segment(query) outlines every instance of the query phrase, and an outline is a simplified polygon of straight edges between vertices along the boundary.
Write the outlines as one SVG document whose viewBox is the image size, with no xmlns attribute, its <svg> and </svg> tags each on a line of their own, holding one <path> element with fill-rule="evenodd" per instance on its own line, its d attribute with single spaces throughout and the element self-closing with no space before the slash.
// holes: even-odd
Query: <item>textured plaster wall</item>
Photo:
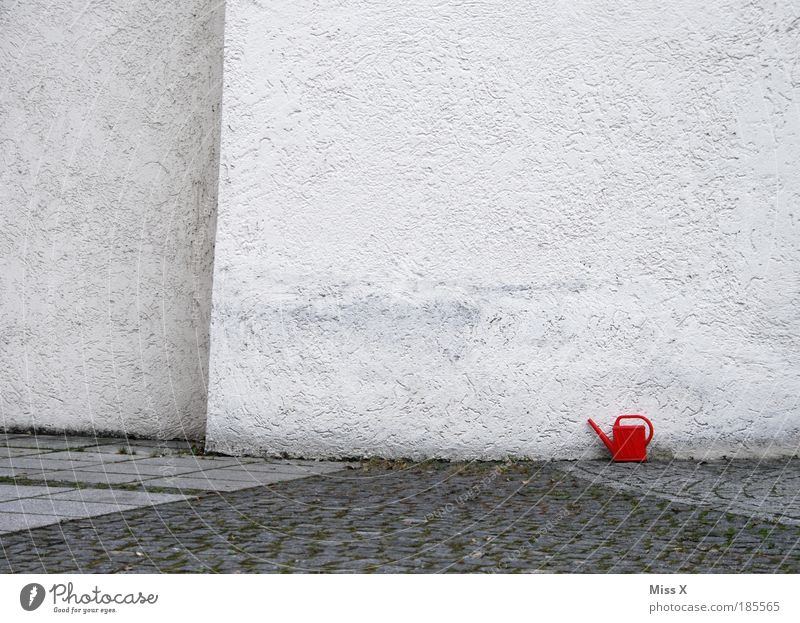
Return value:
<svg viewBox="0 0 800 623">
<path fill-rule="evenodd" d="M 179 2 L 112 0 L 103 2 L 33 0 L 0 4 L 0 221 L 0 425 L 7 428 L 115 432 L 152 437 L 202 437 L 205 425 L 208 330 L 216 194 L 223 7 L 215 0 L 186 0 Z"/>
<path fill-rule="evenodd" d="M 349 1 L 330 4 L 301 0 L 292 3 L 230 2 L 227 13 L 218 232 L 213 299 L 208 445 L 216 450 L 321 456 L 366 455 L 463 458 L 604 456 L 605 450 L 584 421 L 590 416 L 607 425 L 617 413 L 644 412 L 657 424 L 652 448 L 659 456 L 792 455 L 800 444 L 799 237 L 800 159 L 800 6 L 795 2 L 619 0 L 615 2 Z"/>
</svg>

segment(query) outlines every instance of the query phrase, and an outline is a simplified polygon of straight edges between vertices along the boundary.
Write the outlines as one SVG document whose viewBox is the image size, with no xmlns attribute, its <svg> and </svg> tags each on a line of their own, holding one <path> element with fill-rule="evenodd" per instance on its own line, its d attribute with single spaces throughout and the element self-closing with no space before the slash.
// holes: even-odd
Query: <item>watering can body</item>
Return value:
<svg viewBox="0 0 800 623">
<path fill-rule="evenodd" d="M 593 420 L 589 418 L 588 422 L 608 448 L 612 455 L 612 459 L 617 462 L 643 462 L 647 460 L 646 447 L 652 439 L 654 430 L 651 422 L 643 415 L 619 415 L 613 426 L 613 436 L 610 440 Z M 620 422 L 626 419 L 638 419 L 645 422 L 650 432 L 643 425 L 625 425 Z"/>
</svg>

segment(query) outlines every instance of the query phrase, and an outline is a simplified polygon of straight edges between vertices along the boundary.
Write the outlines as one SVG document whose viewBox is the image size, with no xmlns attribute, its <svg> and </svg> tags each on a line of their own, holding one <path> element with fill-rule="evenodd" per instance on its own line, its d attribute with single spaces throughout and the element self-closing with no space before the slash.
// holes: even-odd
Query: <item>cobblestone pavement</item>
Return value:
<svg viewBox="0 0 800 623">
<path fill-rule="evenodd" d="M 0 536 L 0 572 L 449 572 L 800 572 L 800 532 L 797 500 L 800 459 L 768 462 L 652 463 L 645 465 L 611 465 L 604 462 L 468 464 L 426 463 L 413 464 L 370 462 L 327 474 L 230 492 L 212 492 L 153 507 L 129 510 Z"/>
</svg>

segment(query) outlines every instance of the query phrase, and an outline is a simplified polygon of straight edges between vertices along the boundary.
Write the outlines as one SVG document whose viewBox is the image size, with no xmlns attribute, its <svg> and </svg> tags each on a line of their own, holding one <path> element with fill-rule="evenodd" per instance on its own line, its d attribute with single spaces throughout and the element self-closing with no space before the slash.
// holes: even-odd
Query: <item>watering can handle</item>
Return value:
<svg viewBox="0 0 800 623">
<path fill-rule="evenodd" d="M 620 422 L 620 420 L 628 418 L 631 419 L 640 419 L 644 421 L 647 425 L 649 429 L 649 434 L 645 442 L 645 445 L 648 445 L 652 439 L 654 433 L 654 429 L 652 424 L 649 419 L 641 415 L 622 415 L 617 418 L 615 424 Z"/>
</svg>

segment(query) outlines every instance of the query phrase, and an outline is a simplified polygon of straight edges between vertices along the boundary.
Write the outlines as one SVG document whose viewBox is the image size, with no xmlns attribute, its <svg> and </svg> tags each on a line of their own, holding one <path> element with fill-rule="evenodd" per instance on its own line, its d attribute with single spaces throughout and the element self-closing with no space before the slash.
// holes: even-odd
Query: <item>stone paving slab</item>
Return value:
<svg viewBox="0 0 800 623">
<path fill-rule="evenodd" d="M 158 456 L 179 456 L 188 454 L 188 450 L 181 448 L 153 446 L 108 444 L 108 445 L 93 446 L 90 450 L 109 455 L 127 455 L 131 458 Z"/>
<path fill-rule="evenodd" d="M 222 457 L 216 456 L 212 457 L 204 456 L 201 463 L 198 464 L 201 470 L 215 469 L 227 467 L 246 468 L 251 468 L 255 466 L 259 466 L 266 463 L 264 459 L 259 459 L 236 457 Z"/>
<path fill-rule="evenodd" d="M 0 484 L 0 502 L 8 501 L 28 497 L 34 497 L 46 495 L 52 495 L 72 491 L 68 488 L 61 488 L 42 486 L 32 486 L 18 485 Z"/>
<path fill-rule="evenodd" d="M 51 460 L 58 460 L 90 462 L 95 465 L 99 464 L 130 461 L 136 458 L 135 456 L 95 452 L 93 447 L 80 451 L 59 451 L 42 454 L 41 457 Z"/>
<path fill-rule="evenodd" d="M 64 518 L 71 518 L 92 517 L 109 513 L 136 508 L 136 505 L 125 505 L 113 503 L 98 503 L 68 500 L 53 499 L 54 498 L 26 498 L 5 502 L 0 502 L 0 513 L 22 513 L 28 515 L 53 515 Z"/>
<path fill-rule="evenodd" d="M 48 496 L 53 500 L 66 500 L 90 502 L 98 502 L 114 504 L 142 506 L 153 505 L 173 502 L 186 499 L 185 495 L 175 494 L 153 493 L 145 491 L 133 491 L 106 489 L 87 489 L 63 490 L 63 492 L 53 489 L 54 493 Z"/>
<path fill-rule="evenodd" d="M 22 448 L 47 449 L 62 449 L 92 446 L 97 444 L 95 439 L 87 437 L 70 437 L 66 438 L 57 436 L 15 436 L 8 439 L 5 443 L 8 447 Z"/>
<path fill-rule="evenodd" d="M 121 463 L 111 463 L 100 465 L 92 465 L 86 466 L 81 469 L 81 473 L 99 473 L 136 475 L 156 477 L 160 477 L 197 472 L 199 469 L 196 464 L 191 463 L 163 464 L 165 465 L 153 464 L 148 464 L 141 461 L 130 461 Z"/>
<path fill-rule="evenodd" d="M 219 492 L 225 492 L 236 491 L 261 485 L 252 481 L 238 481 L 218 479 L 212 479 L 202 476 L 188 475 L 190 476 L 182 476 L 160 478 L 149 480 L 144 483 L 144 487 L 159 488 L 170 488 L 180 490 L 197 490 Z"/>
<path fill-rule="evenodd" d="M 299 478 L 304 478 L 315 474 L 304 471 L 300 468 L 293 473 L 284 471 L 276 471 L 272 472 L 248 470 L 232 467 L 227 468 L 206 470 L 203 473 L 203 477 L 213 481 L 219 480 L 224 481 L 234 481 L 246 483 L 249 482 L 255 485 L 272 483 Z"/>
<path fill-rule="evenodd" d="M 257 469 L 251 474 L 240 471 L 247 465 L 262 465 L 265 460 L 252 457 L 197 456 L 189 452 L 189 442 L 155 442 L 150 440 L 100 439 L 85 437 L 39 436 L 4 436 L 0 440 L 0 447 L 6 456 L 0 458 L 0 485 L 0 513 L 5 518 L 0 533 L 9 531 L 15 526 L 24 529 L 18 518 L 11 517 L 14 513 L 21 514 L 54 516 L 59 520 L 84 517 L 186 500 L 184 492 L 228 492 L 311 475 L 338 467 L 321 463 L 310 469 L 305 462 L 279 461 L 274 470 L 262 473 Z M 57 489 L 31 485 L 37 481 L 62 485 Z M 117 487 L 131 487 L 141 485 L 142 491 L 122 490 Z"/>
<path fill-rule="evenodd" d="M 0 459 L 0 468 L 9 468 L 23 470 L 53 470 L 74 469 L 82 467 L 86 467 L 99 464 L 99 461 L 91 460 L 64 460 L 44 458 L 48 455 L 38 455 L 33 457 L 26 456 L 22 457 L 12 457 L 4 459 Z"/>
<path fill-rule="evenodd" d="M 241 468 L 251 472 L 260 472 L 316 475 L 337 472 L 347 468 L 347 464 L 338 462 L 298 462 L 294 463 L 282 462 L 258 462 L 250 464 L 242 464 Z"/>
<path fill-rule="evenodd" d="M 190 456 L 170 457 L 153 457 L 139 458 L 134 461 L 138 465 L 163 466 L 174 466 L 178 467 L 189 466 L 196 470 L 211 469 L 225 465 L 240 464 L 240 459 L 232 457 L 200 457 L 189 455 Z"/>
<path fill-rule="evenodd" d="M 94 484 L 103 485 L 126 484 L 149 480 L 155 476 L 149 476 L 137 474 L 123 474 L 103 472 L 101 467 L 98 472 L 65 470 L 61 471 L 29 472 L 21 472 L 20 474 L 23 478 L 31 480 L 40 480 L 51 482 L 83 484 L 89 485 Z"/>
<path fill-rule="evenodd" d="M 9 533 L 26 530 L 58 523 L 60 520 L 57 516 L 39 515 L 28 515 L 17 513 L 0 513 L 0 536 L 4 533 Z"/>
<path fill-rule="evenodd" d="M 0 478 L 14 478 L 22 475 L 24 470 L 20 470 L 12 468 L 8 468 L 0 467 Z"/>
<path fill-rule="evenodd" d="M 40 451 L 36 449 L 32 448 L 13 448 L 2 446 L 0 446 L 0 458 L 4 458 L 22 456 L 26 456 L 37 455 Z"/>
<path fill-rule="evenodd" d="M 129 446 L 140 446 L 149 447 L 168 448 L 188 450 L 192 447 L 193 443 L 185 440 L 164 440 L 142 439 L 135 439 L 131 438 L 127 439 L 110 439 L 106 438 L 108 445 L 116 445 L 125 444 Z"/>
</svg>

